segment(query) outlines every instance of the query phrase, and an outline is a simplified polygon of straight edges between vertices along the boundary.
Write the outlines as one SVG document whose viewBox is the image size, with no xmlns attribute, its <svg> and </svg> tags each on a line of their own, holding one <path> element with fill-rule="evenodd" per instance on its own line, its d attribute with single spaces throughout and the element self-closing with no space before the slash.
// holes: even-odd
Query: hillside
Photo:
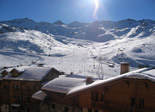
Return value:
<svg viewBox="0 0 155 112">
<path fill-rule="evenodd" d="M 98 21 L 91 23 L 86 23 L 74 22 L 70 24 L 65 24 L 60 21 L 54 23 L 40 22 L 36 22 L 27 18 L 23 19 L 18 19 L 10 21 L 6 21 L 0 22 L 0 59 L 1 61 L 0 66 L 2 67 L 6 66 L 29 65 L 42 63 L 46 66 L 52 66 L 67 73 L 74 72 L 74 73 L 88 76 L 89 75 L 97 77 L 101 77 L 99 72 L 103 72 L 105 78 L 120 74 L 119 73 L 119 66 L 120 62 L 125 61 L 129 62 L 133 70 L 139 66 L 155 66 L 155 45 L 154 41 L 155 35 L 155 21 L 151 20 L 140 20 L 138 21 L 130 19 L 120 21 L 116 22 L 106 21 Z"/>
</svg>

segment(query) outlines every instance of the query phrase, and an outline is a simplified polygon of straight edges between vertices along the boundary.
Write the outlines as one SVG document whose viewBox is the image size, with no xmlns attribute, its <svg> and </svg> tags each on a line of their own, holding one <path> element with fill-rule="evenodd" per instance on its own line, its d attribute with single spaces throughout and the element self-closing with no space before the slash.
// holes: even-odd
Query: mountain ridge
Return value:
<svg viewBox="0 0 155 112">
<path fill-rule="evenodd" d="M 142 35 L 138 37 L 144 37 L 152 35 L 155 31 L 155 20 L 144 19 L 140 20 L 127 19 L 118 21 L 117 22 L 107 21 L 95 21 L 91 23 L 83 23 L 76 21 L 69 24 L 66 24 L 59 20 L 53 23 L 43 22 L 36 22 L 28 18 L 25 18 L 21 19 L 16 19 L 9 21 L 4 21 L 0 22 L 0 24 L 6 24 L 14 27 L 18 27 L 24 29 L 32 30 L 36 30 L 41 32 L 43 33 L 57 35 L 64 36 L 72 38 L 79 39 L 90 40 L 100 42 L 104 42 L 108 40 L 112 40 L 120 37 L 125 36 L 130 38 L 135 37 L 141 34 Z M 132 34 L 129 35 L 130 31 Z M 106 39 L 109 38 L 111 39 Z"/>
</svg>

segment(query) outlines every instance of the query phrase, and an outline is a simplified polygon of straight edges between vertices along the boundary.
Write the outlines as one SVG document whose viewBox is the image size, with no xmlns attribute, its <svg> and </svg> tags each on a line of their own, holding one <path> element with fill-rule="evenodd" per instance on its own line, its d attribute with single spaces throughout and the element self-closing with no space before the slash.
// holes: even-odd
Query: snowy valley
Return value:
<svg viewBox="0 0 155 112">
<path fill-rule="evenodd" d="M 104 78 L 107 78 L 121 74 L 120 73 L 120 63 L 125 61 L 130 63 L 132 69 L 136 69 L 137 67 L 148 66 L 155 66 L 155 44 L 154 40 L 155 36 L 155 21 L 151 20 L 142 20 L 138 21 L 130 19 L 120 21 L 116 22 L 106 21 L 96 21 L 92 23 L 86 23 L 74 22 L 70 24 L 65 24 L 60 21 L 54 23 L 40 22 L 36 22 L 27 18 L 22 19 L 18 19 L 10 21 L 6 21 L 0 22 L 0 61 L 1 59 L 0 67 L 11 66 L 29 65 L 38 64 L 44 64 L 44 66 L 50 66 L 62 71 L 67 74 L 71 73 L 78 74 L 86 76 L 100 77 L 101 79 L 100 73 L 104 74 Z"/>
</svg>

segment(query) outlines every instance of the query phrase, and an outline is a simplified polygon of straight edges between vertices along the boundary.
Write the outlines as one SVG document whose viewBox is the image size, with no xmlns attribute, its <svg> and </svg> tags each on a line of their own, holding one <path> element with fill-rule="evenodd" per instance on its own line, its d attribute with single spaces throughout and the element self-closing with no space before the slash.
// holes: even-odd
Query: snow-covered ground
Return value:
<svg viewBox="0 0 155 112">
<path fill-rule="evenodd" d="M 128 19 L 116 22 L 108 21 L 97 21 L 90 23 L 86 23 L 74 22 L 70 24 L 65 24 L 60 21 L 54 23 L 40 22 L 36 22 L 27 18 L 23 19 L 18 19 L 7 21 L 0 22 L 0 68 L 7 66 L 27 65 L 40 64 L 44 64 L 44 66 L 50 66 L 62 71 L 67 74 L 71 73 L 78 74 L 85 76 L 90 76 L 103 78 L 107 78 L 121 74 L 120 73 L 120 62 L 130 62 L 131 70 L 135 69 L 139 66 L 155 66 L 155 44 L 154 40 L 155 36 L 155 20 L 143 20 L 135 21 L 137 20 Z"/>
<path fill-rule="evenodd" d="M 25 30 L 22 32 L 9 32 L 0 34 L 0 67 L 8 66 L 27 65 L 31 65 L 35 63 L 39 64 L 41 63 L 46 65 L 44 66 L 50 66 L 62 71 L 68 74 L 72 72 L 75 74 L 81 74 L 79 75 L 98 77 L 106 79 L 107 78 L 115 76 L 120 74 L 120 61 L 126 61 L 132 65 L 131 69 L 136 69 L 138 65 L 148 65 L 152 66 L 155 65 L 155 47 L 154 40 L 155 36 L 153 35 L 143 38 L 136 37 L 132 38 L 129 38 L 125 36 L 120 38 L 116 38 L 115 40 L 111 40 L 104 42 L 98 42 L 69 38 L 65 37 L 56 35 L 46 34 L 33 30 Z M 99 75 L 104 74 L 103 77 Z"/>
</svg>

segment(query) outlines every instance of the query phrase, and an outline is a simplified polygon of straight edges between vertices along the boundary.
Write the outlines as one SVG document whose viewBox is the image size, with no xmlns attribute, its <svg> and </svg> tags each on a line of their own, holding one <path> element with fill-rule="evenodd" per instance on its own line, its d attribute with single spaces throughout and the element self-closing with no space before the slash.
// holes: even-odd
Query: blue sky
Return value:
<svg viewBox="0 0 155 112">
<path fill-rule="evenodd" d="M 109 20 L 116 21 L 124 19 L 130 18 L 138 20 L 143 19 L 151 19 L 155 20 L 155 0 L 98 0 L 100 6 L 99 6 L 97 14 L 96 13 L 97 18 L 93 17 L 93 12 L 95 8 L 94 0 L 0 0 L 0 21 L 9 20 L 19 18 L 23 18 L 27 17 L 36 21 L 39 22 L 41 21 L 54 22 L 58 20 L 62 20 L 65 23 L 70 23 L 74 21 L 87 22 L 91 22 L 97 20 Z"/>
</svg>

